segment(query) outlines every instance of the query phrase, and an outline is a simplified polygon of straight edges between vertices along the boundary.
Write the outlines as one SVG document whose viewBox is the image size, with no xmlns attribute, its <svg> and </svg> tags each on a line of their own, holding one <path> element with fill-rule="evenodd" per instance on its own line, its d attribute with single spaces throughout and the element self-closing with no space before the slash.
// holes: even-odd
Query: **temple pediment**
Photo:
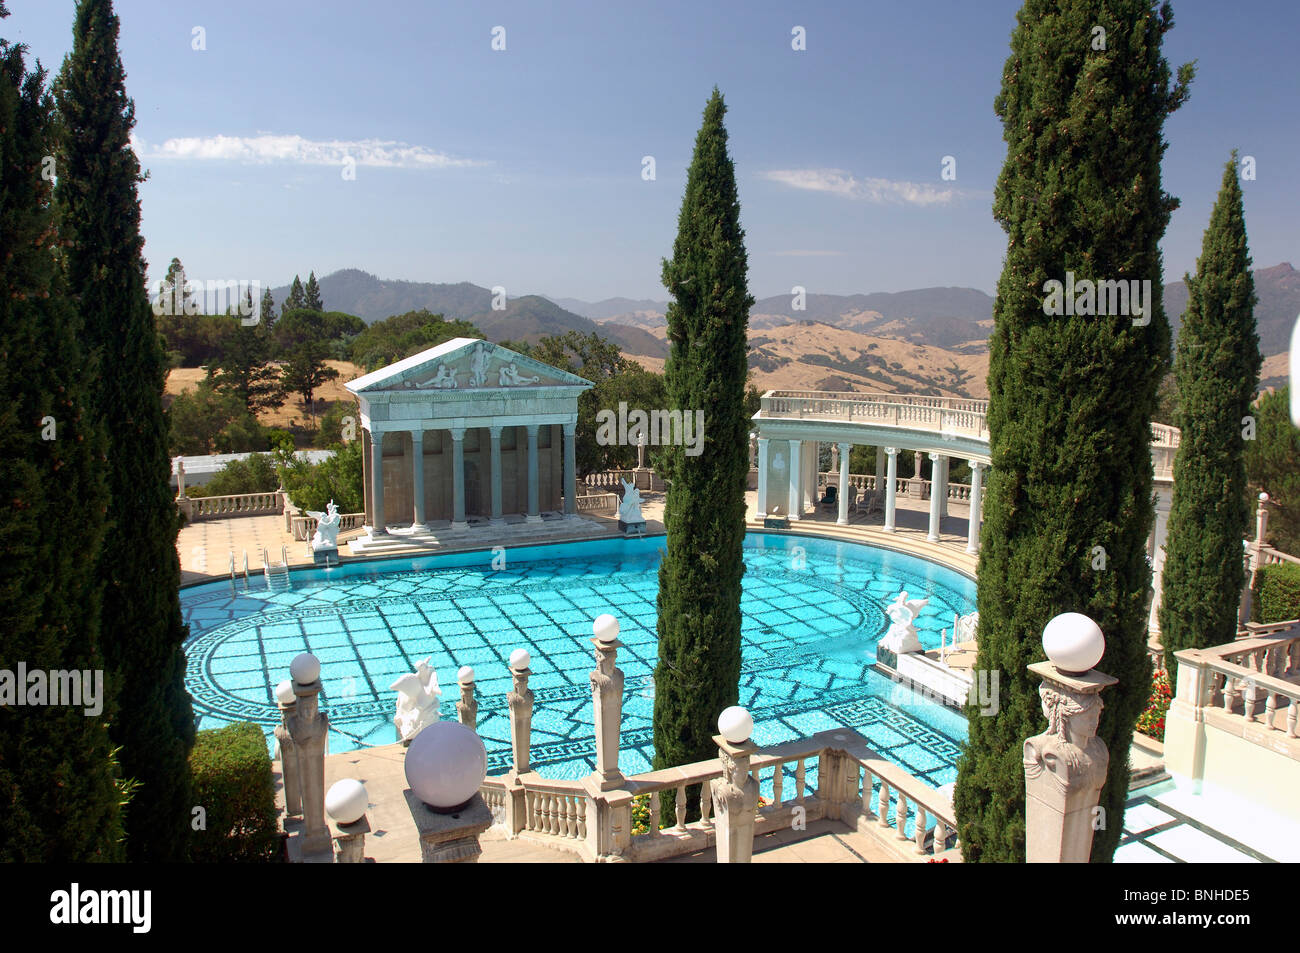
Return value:
<svg viewBox="0 0 1300 953">
<path fill-rule="evenodd" d="M 490 342 L 469 338 L 456 338 L 349 382 L 346 386 L 352 393 L 372 396 L 383 393 L 486 391 L 515 391 L 533 388 L 590 388 L 592 382 Z"/>
</svg>

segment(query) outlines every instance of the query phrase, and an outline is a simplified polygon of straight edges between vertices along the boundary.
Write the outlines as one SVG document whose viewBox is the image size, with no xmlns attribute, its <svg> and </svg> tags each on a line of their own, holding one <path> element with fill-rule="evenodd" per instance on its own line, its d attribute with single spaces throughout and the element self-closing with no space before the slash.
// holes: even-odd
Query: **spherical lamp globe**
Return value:
<svg viewBox="0 0 1300 953">
<path fill-rule="evenodd" d="M 368 795 L 363 783 L 354 779 L 343 779 L 333 784 L 325 796 L 325 810 L 333 820 L 340 824 L 350 824 L 356 822 L 365 814 L 368 804 Z"/>
<path fill-rule="evenodd" d="M 301 653 L 292 660 L 290 666 L 290 673 L 294 682 L 300 685 L 310 685 L 319 679 L 321 668 L 319 660 L 312 653 Z"/>
<path fill-rule="evenodd" d="M 487 764 L 486 752 L 483 742 L 475 732 L 458 722 L 440 721 L 426 726 L 412 741 L 405 756 L 405 775 L 411 790 L 423 803 L 439 813 L 450 813 L 464 806 L 475 794 L 486 776 Z"/>
<path fill-rule="evenodd" d="M 509 658 L 509 668 L 521 671 L 528 669 L 531 661 L 531 657 L 527 650 L 521 648 L 512 652 Z"/>
<path fill-rule="evenodd" d="M 280 705 L 287 705 L 295 703 L 296 697 L 291 679 L 287 679 L 278 683 L 276 690 L 276 697 Z"/>
<path fill-rule="evenodd" d="M 475 678 L 474 669 L 470 666 L 461 666 L 457 673 L 457 681 L 461 684 L 465 684 L 473 682 Z"/>
<path fill-rule="evenodd" d="M 1043 648 L 1049 660 L 1062 674 L 1073 675 L 1082 674 L 1095 667 L 1102 657 L 1105 649 L 1105 639 L 1100 627 L 1090 618 L 1083 614 L 1070 612 L 1061 614 L 1050 620 L 1044 628 L 1042 639 Z"/>
<path fill-rule="evenodd" d="M 753 719 L 746 709 L 740 706 L 730 706 L 719 715 L 718 724 L 719 733 L 731 744 L 741 744 L 750 738 L 753 728 Z"/>
<path fill-rule="evenodd" d="M 620 625 L 616 617 L 611 614 L 601 614 L 593 621 L 593 635 L 600 642 L 607 645 L 617 641 L 620 631 Z"/>
</svg>

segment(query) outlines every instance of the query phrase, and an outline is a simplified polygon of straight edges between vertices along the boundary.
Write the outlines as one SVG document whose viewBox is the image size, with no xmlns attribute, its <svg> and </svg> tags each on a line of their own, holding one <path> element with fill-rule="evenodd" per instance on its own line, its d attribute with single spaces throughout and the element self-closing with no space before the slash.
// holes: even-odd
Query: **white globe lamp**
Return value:
<svg viewBox="0 0 1300 953">
<path fill-rule="evenodd" d="M 290 665 L 290 673 L 294 682 L 300 685 L 310 685 L 319 679 L 321 668 L 319 660 L 312 653 L 301 653 L 293 659 Z"/>
<path fill-rule="evenodd" d="M 509 658 L 509 668 L 521 671 L 528 669 L 531 661 L 531 657 L 527 650 L 521 648 L 512 652 Z"/>
<path fill-rule="evenodd" d="M 730 706 L 720 714 L 718 721 L 719 732 L 729 743 L 737 745 L 749 740 L 753 730 L 753 719 L 746 709 L 740 706 Z"/>
<path fill-rule="evenodd" d="M 601 614 L 593 621 L 593 635 L 601 643 L 608 645 L 617 641 L 620 631 L 620 625 L 616 617 L 611 614 Z"/>
<path fill-rule="evenodd" d="M 278 683 L 276 690 L 276 697 L 279 704 L 283 706 L 295 703 L 296 697 L 291 679 L 287 679 Z"/>
<path fill-rule="evenodd" d="M 1094 668 L 1102 658 L 1105 650 L 1105 639 L 1100 627 L 1090 618 L 1083 614 L 1070 612 L 1058 615 L 1049 621 L 1043 631 L 1042 646 L 1050 662 L 1062 673 L 1068 675 L 1080 675 Z"/>
<path fill-rule="evenodd" d="M 350 824 L 356 822 L 365 814 L 368 804 L 368 795 L 363 783 L 354 779 L 343 779 L 333 784 L 325 796 L 325 810 L 333 820 L 339 824 Z"/>
<path fill-rule="evenodd" d="M 476 733 L 458 722 L 440 721 L 427 726 L 412 741 L 405 756 L 405 775 L 411 790 L 423 803 L 438 813 L 450 813 L 462 807 L 475 795 L 486 776 L 487 760 L 484 744 Z"/>
<path fill-rule="evenodd" d="M 461 684 L 465 684 L 473 682 L 475 678 L 474 669 L 470 666 L 461 666 L 457 673 L 457 681 Z"/>
</svg>

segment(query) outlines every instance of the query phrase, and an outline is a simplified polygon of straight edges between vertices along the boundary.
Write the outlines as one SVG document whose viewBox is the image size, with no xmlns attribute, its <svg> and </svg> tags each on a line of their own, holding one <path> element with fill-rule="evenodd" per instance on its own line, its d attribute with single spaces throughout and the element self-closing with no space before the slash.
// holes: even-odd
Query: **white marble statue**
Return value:
<svg viewBox="0 0 1300 953">
<path fill-rule="evenodd" d="M 430 666 L 431 656 L 416 662 L 416 671 L 426 692 L 434 699 L 435 709 L 440 709 L 440 700 L 442 693 L 436 671 Z"/>
<path fill-rule="evenodd" d="M 886 613 L 891 620 L 891 624 L 880 645 L 896 654 L 920 652 L 922 648 L 914 624 L 922 608 L 928 604 L 928 598 L 908 601 L 908 592 L 902 591 L 886 609 Z"/>
<path fill-rule="evenodd" d="M 317 519 L 317 528 L 311 542 L 313 551 L 318 550 L 337 550 L 337 537 L 342 519 L 332 498 L 327 505 L 327 510 L 323 513 L 319 511 L 308 511 L 308 515 Z"/>
<path fill-rule="evenodd" d="M 643 523 L 644 519 L 641 512 L 641 506 L 642 500 L 639 490 L 633 481 L 620 480 L 624 489 L 623 495 L 618 510 L 619 519 L 624 523 L 628 524 Z"/>
<path fill-rule="evenodd" d="M 954 644 L 968 641 L 972 642 L 976 641 L 979 616 L 977 611 L 964 616 L 958 616 L 954 613 Z"/>
<path fill-rule="evenodd" d="M 389 688 L 398 693 L 394 722 L 402 742 L 408 742 L 427 726 L 438 721 L 440 715 L 438 699 L 427 691 L 420 671 L 403 674 Z"/>
<path fill-rule="evenodd" d="M 448 368 L 447 364 L 441 363 L 438 366 L 437 374 L 429 381 L 429 385 L 435 388 L 442 389 L 456 389 L 458 385 L 456 379 L 457 375 L 455 371 Z"/>
<path fill-rule="evenodd" d="M 499 385 L 503 387 L 510 386 L 522 386 L 528 384 L 538 383 L 541 378 L 537 376 L 527 377 L 522 377 L 518 371 L 517 364 L 512 363 L 499 369 Z"/>
<path fill-rule="evenodd" d="M 483 344 L 479 342 L 475 346 L 470 359 L 470 379 L 469 386 L 475 388 L 482 387 L 486 380 L 487 354 Z"/>
</svg>

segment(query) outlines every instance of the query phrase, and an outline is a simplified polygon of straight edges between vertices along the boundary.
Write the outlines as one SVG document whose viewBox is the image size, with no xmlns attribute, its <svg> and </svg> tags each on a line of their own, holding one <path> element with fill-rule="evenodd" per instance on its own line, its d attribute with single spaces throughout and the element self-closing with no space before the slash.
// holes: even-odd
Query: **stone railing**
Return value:
<svg viewBox="0 0 1300 953">
<path fill-rule="evenodd" d="M 582 481 L 586 486 L 594 488 L 619 488 L 623 481 L 632 482 L 638 489 L 662 492 L 667 487 L 665 482 L 653 469 L 619 470 L 610 470 L 591 473 L 584 476 Z"/>
<path fill-rule="evenodd" d="M 315 534 L 319 518 L 300 512 L 289 517 L 290 531 L 294 540 L 301 541 L 310 540 Z M 339 529 L 340 533 L 361 528 L 364 524 L 365 513 L 352 513 L 350 514 L 340 514 L 340 522 Z"/>
<path fill-rule="evenodd" d="M 869 474 L 849 474 L 849 484 L 861 492 L 875 492 L 877 484 L 877 476 Z M 949 500 L 956 502 L 969 503 L 970 497 L 970 486 L 966 484 L 949 483 L 947 495 Z M 818 487 L 819 491 L 832 484 L 839 485 L 838 472 L 819 472 L 818 477 Z M 899 496 L 906 495 L 913 479 L 899 476 L 896 480 L 896 491 Z M 921 480 L 922 498 L 929 499 L 931 481 Z"/>
<path fill-rule="evenodd" d="M 1273 565 L 1285 563 L 1289 563 L 1295 565 L 1300 565 L 1300 558 L 1280 551 L 1268 546 L 1260 546 L 1259 553 L 1261 565 Z"/>
<path fill-rule="evenodd" d="M 605 513 L 611 513 L 617 511 L 621 501 L 619 495 L 615 493 L 589 493 L 576 496 L 576 507 L 578 512 Z"/>
<path fill-rule="evenodd" d="M 283 512 L 285 495 L 280 491 L 273 492 L 207 497 L 181 497 L 175 500 L 179 509 L 189 521 L 254 515 L 277 514 Z"/>
</svg>

